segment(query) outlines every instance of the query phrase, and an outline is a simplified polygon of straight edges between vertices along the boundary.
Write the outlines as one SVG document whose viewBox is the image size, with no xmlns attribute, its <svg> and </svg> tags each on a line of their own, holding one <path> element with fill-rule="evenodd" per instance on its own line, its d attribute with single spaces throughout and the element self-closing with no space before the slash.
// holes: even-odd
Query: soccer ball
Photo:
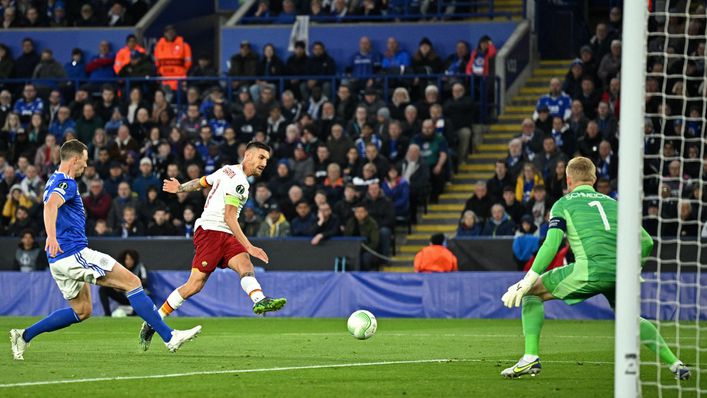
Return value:
<svg viewBox="0 0 707 398">
<path fill-rule="evenodd" d="M 350 315 L 347 322 L 347 328 L 351 335 L 357 339 L 362 340 L 368 339 L 374 335 L 377 329 L 377 321 L 375 317 L 371 312 L 364 310 L 357 310 Z"/>
</svg>

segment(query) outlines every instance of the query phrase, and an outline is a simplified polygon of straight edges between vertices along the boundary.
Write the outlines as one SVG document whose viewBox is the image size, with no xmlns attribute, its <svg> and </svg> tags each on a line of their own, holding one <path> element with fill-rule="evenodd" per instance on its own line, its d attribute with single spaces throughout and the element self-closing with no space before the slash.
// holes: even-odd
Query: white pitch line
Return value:
<svg viewBox="0 0 707 398">
<path fill-rule="evenodd" d="M 351 367 L 383 366 L 388 365 L 434 363 L 463 362 L 515 362 L 515 360 L 477 359 L 426 359 L 422 360 L 409 360 L 332 364 L 266 368 L 204 371 L 150 375 L 122 376 L 76 379 L 27 382 L 18 383 L 0 384 L 0 388 L 27 387 L 50 385 L 54 385 L 111 381 L 139 380 L 150 379 L 175 378 L 189 376 L 212 375 L 244 373 L 253 373 L 287 371 Z M 605 361 L 543 361 L 547 363 L 578 363 L 604 365 L 614 363 Z"/>
</svg>

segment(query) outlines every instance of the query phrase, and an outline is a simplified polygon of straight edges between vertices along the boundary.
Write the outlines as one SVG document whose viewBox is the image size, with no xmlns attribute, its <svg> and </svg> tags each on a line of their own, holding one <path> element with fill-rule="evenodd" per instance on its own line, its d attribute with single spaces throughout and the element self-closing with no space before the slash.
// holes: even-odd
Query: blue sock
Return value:
<svg viewBox="0 0 707 398">
<path fill-rule="evenodd" d="M 136 313 L 152 327 L 161 337 L 167 343 L 172 337 L 172 329 L 163 321 L 151 299 L 145 294 L 142 287 L 138 287 L 126 293 L 126 295 Z"/>
<path fill-rule="evenodd" d="M 72 308 L 65 308 L 63 309 L 57 310 L 28 328 L 24 331 L 23 338 L 26 342 L 30 342 L 33 338 L 42 333 L 55 331 L 64 328 L 80 321 L 78 315 L 74 312 Z"/>
</svg>

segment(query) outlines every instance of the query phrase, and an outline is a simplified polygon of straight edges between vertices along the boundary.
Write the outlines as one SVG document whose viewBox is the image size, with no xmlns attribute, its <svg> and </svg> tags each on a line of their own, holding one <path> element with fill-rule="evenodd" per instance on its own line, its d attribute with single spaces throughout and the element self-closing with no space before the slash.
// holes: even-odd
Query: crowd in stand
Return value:
<svg viewBox="0 0 707 398">
<path fill-rule="evenodd" d="M 83 27 L 98 27 L 105 26 L 110 27 L 133 26 L 145 15 L 151 6 L 152 0 L 48 0 L 44 1 L 28 0 L 1 0 L 0 5 L 0 17 L 2 17 L 2 29 L 23 28 L 44 28 Z"/>
<path fill-rule="evenodd" d="M 486 5 L 486 2 L 469 2 L 461 3 L 453 1 L 445 2 L 441 0 L 398 0 L 392 1 L 368 0 L 259 0 L 253 7 L 249 14 L 248 22 L 263 23 L 288 24 L 293 23 L 298 15 L 306 15 L 315 21 L 338 21 L 367 19 L 380 22 L 393 20 L 408 16 L 419 18 L 431 17 L 450 16 L 477 12 L 479 6 Z"/>
<path fill-rule="evenodd" d="M 580 155 L 594 160 L 597 170 L 596 191 L 617 198 L 619 127 L 621 99 L 620 85 L 621 53 L 621 8 L 615 7 L 610 10 L 609 22 L 598 23 L 590 42 L 581 47 L 578 58 L 573 60 L 563 81 L 559 78 L 551 79 L 548 93 L 538 100 L 534 114 L 523 120 L 518 135 L 509 142 L 509 156 L 496 162 L 495 175 L 486 182 L 479 182 L 467 204 L 459 225 L 458 236 L 520 236 L 530 234 L 543 237 L 547 229 L 547 215 L 554 202 L 567 192 L 565 169 L 570 158 Z M 644 211 L 644 227 L 653 236 L 690 238 L 707 236 L 707 210 L 707 152 L 705 148 L 705 103 L 707 84 L 704 79 L 705 6 L 695 4 L 691 10 L 682 10 L 690 16 L 672 16 L 668 19 L 651 16 L 646 86 L 645 153 L 643 190 L 645 194 Z"/>
<path fill-rule="evenodd" d="M 276 60 L 272 46 L 266 46 L 261 59 L 246 41 L 232 60 L 230 74 L 255 77 L 252 81 L 234 81 L 233 98 L 226 98 L 227 88 L 213 81 L 166 82 L 134 84 L 130 87 L 100 82 L 108 76 L 156 75 L 176 78 L 217 74 L 205 57 L 192 66 L 190 47 L 170 26 L 150 57 L 131 35 L 117 55 L 103 44 L 100 55 L 84 64 L 79 50 L 64 67 L 54 60 L 50 48 L 37 57 L 31 39 L 25 39 L 22 55 L 13 61 L 9 75 L 27 77 L 26 84 L 4 84 L 0 93 L 0 189 L 3 234 L 19 237 L 23 232 L 42 233 L 42 197 L 44 181 L 59 165 L 59 145 L 75 137 L 89 145 L 89 165 L 78 183 L 87 213 L 87 229 L 90 236 L 191 236 L 204 204 L 205 192 L 170 195 L 161 192 L 161 180 L 171 177 L 184 181 L 214 172 L 223 164 L 239 163 L 247 143 L 253 140 L 265 142 L 274 149 L 273 157 L 261 179 L 252 181 L 251 198 L 241 212 L 241 225 L 248 237 L 307 237 L 314 246 L 335 235 L 364 236 L 372 249 L 389 256 L 396 223 L 416 222 L 419 206 L 437 199 L 455 168 L 469 151 L 474 104 L 467 92 L 468 79 L 447 79 L 442 87 L 422 78 L 407 86 L 403 81 L 391 87 L 392 98 L 383 98 L 378 79 L 357 79 L 357 69 L 369 59 L 368 70 L 376 73 L 380 65 L 425 64 L 462 71 L 470 70 L 470 78 L 488 73 L 490 39 L 484 37 L 471 62 L 467 44 L 462 42 L 446 63 L 434 53 L 432 42 L 423 37 L 418 54 L 412 57 L 398 50 L 395 38 L 388 39 L 388 54 L 374 61 L 369 40 L 363 36 L 351 76 L 337 84 L 335 98 L 329 98 L 325 81 L 297 81 L 297 74 L 327 74 L 335 67 L 322 42 L 313 43 L 310 57 L 305 54 L 302 42 L 286 63 Z M 86 72 L 89 83 L 78 86 L 47 81 L 49 71 L 70 76 Z M 285 72 L 293 77 L 282 92 L 265 77 Z M 364 253 L 364 268 L 376 267 L 377 257 Z M 0 45 L 0 66 L 8 58 L 7 47 Z M 186 101 L 180 106 L 174 102 L 179 90 Z M 181 53 L 169 50 L 176 45 Z"/>
</svg>

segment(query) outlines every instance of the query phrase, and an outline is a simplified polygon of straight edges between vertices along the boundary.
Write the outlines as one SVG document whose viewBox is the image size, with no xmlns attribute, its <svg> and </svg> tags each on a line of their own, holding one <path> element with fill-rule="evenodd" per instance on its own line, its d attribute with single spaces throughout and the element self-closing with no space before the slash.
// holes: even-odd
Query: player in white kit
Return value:
<svg viewBox="0 0 707 398">
<path fill-rule="evenodd" d="M 238 165 L 226 165 L 210 175 L 181 184 L 176 179 L 164 180 L 163 190 L 170 193 L 191 192 L 210 187 L 202 215 L 195 224 L 194 244 L 195 248 L 191 274 L 187 282 L 172 292 L 159 310 L 160 315 L 164 318 L 182 305 L 185 300 L 201 291 L 212 272 L 217 268 L 231 268 L 240 275 L 242 288 L 254 303 L 253 312 L 257 314 L 280 310 L 288 301 L 284 298 L 274 298 L 266 297 L 254 275 L 254 268 L 250 259 L 251 255 L 267 263 L 269 258 L 262 249 L 252 245 L 242 231 L 238 223 L 238 216 L 249 196 L 249 187 L 248 176 L 261 176 L 272 151 L 268 145 L 258 142 L 251 142 L 247 146 L 243 161 Z M 140 332 L 140 343 L 144 350 L 149 349 L 154 330 L 144 322 Z"/>
</svg>

